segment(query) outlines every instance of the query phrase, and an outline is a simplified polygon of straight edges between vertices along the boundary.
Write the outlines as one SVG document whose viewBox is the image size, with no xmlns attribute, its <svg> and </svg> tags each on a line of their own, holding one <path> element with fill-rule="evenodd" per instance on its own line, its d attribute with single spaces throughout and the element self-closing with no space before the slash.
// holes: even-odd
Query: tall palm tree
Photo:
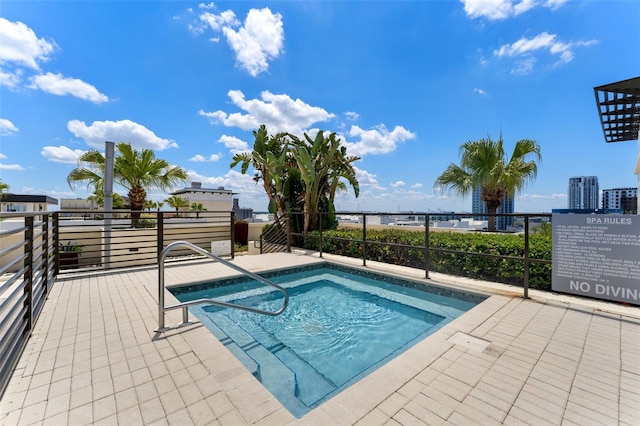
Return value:
<svg viewBox="0 0 640 426">
<path fill-rule="evenodd" d="M 466 142 L 460 148 L 461 158 L 460 165 L 450 164 L 436 180 L 435 185 L 463 196 L 469 194 L 476 188 L 480 188 L 480 197 L 486 204 L 489 216 L 488 231 L 496 231 L 495 215 L 505 195 L 512 197 L 537 177 L 538 163 L 542 161 L 540 146 L 537 142 L 529 139 L 523 139 L 516 142 L 512 155 L 508 159 L 503 146 L 503 140 L 501 135 L 498 140 L 494 141 L 489 137 L 475 141 Z"/>
<path fill-rule="evenodd" d="M 269 211 L 281 216 L 285 213 L 284 186 L 287 174 L 287 169 L 290 163 L 290 157 L 288 153 L 289 135 L 285 133 L 279 133 L 275 135 L 269 136 L 265 125 L 261 125 L 257 131 L 253 131 L 254 143 L 252 152 L 245 152 L 235 154 L 230 165 L 231 169 L 241 163 L 241 173 L 246 174 L 250 165 L 255 170 L 255 183 L 262 181 L 264 189 L 269 199 Z"/>
<path fill-rule="evenodd" d="M 359 197 L 359 184 L 355 175 L 355 171 L 351 163 L 360 158 L 346 155 L 346 148 L 340 145 L 340 141 L 333 132 L 326 138 L 323 132 L 319 131 L 313 140 L 305 132 L 303 140 L 294 139 L 294 147 L 291 152 L 300 172 L 300 176 L 304 184 L 304 232 L 310 231 L 316 221 L 317 217 L 312 217 L 312 213 L 319 213 L 321 201 L 327 200 L 327 210 L 333 210 L 333 200 L 336 191 L 340 186 L 340 179 L 346 179 L 353 188 L 355 196 Z"/>
<path fill-rule="evenodd" d="M 146 189 L 155 189 L 168 190 L 175 185 L 186 182 L 188 178 L 187 172 L 177 166 L 171 166 L 168 161 L 156 158 L 154 153 L 151 149 L 134 150 L 130 143 L 116 143 L 116 154 L 114 160 L 114 183 L 128 189 L 128 198 L 132 213 L 132 224 L 135 226 L 142 210 L 147 196 Z M 105 158 L 98 150 L 91 149 L 80 157 L 80 166 L 69 173 L 67 180 L 70 186 L 77 182 L 86 182 L 88 187 L 100 188 L 104 186 Z"/>
</svg>

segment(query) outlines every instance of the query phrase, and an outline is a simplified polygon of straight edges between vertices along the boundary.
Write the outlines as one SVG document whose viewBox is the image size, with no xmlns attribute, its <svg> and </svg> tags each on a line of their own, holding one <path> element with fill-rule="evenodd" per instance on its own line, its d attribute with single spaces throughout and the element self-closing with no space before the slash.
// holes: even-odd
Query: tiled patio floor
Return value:
<svg viewBox="0 0 640 426">
<path fill-rule="evenodd" d="M 640 425 L 640 308 L 533 292 L 532 299 L 522 300 L 515 288 L 431 274 L 434 281 L 495 294 L 483 303 L 302 418 L 297 420 L 247 371 L 237 359 L 200 324 L 157 333 L 157 269 L 149 269 L 64 277 L 57 281 L 0 405 L 0 425 L 50 424 L 55 425 L 164 425 L 245 424 L 364 425 L 513 424 Z M 211 262 L 197 262 L 191 265 L 167 266 L 167 285 L 229 275 L 234 271 Z M 255 272 L 318 261 L 318 257 L 299 254 L 240 256 L 234 262 Z M 425 272 L 405 268 L 369 264 L 368 268 L 419 279 Z M 179 311 L 167 314 L 167 325 L 176 325 L 182 317 Z M 475 337 L 489 342 L 488 347 L 472 345 Z M 172 296 L 166 292 L 167 303 L 172 303 Z"/>
</svg>

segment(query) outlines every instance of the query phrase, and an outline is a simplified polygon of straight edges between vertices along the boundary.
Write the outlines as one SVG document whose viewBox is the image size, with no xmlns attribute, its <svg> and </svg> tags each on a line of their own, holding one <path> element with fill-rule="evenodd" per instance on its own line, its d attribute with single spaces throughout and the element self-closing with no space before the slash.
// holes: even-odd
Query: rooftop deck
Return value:
<svg viewBox="0 0 640 426">
<path fill-rule="evenodd" d="M 30 340 L 0 404 L 0 425 L 63 424 L 129 425 L 250 424 L 280 425 L 293 424 L 315 425 L 514 424 L 640 424 L 640 308 L 530 291 L 531 299 L 523 300 L 519 288 L 432 274 L 430 282 L 492 294 L 489 299 L 300 419 L 295 419 L 202 324 L 172 329 L 162 334 L 154 332 L 157 327 L 157 267 L 60 277 L 54 286 Z M 205 280 L 235 273 L 222 265 L 198 260 L 190 264 L 167 265 L 166 285 Z M 282 253 L 237 257 L 234 262 L 254 272 L 315 262 L 321 259 L 301 253 Z M 369 269 L 421 280 L 425 271 L 369 262 Z M 182 320 L 179 310 L 167 313 L 167 325 L 173 326 Z M 360 261 L 324 255 L 325 259 L 358 266 Z M 167 304 L 175 299 L 166 291 Z"/>
</svg>

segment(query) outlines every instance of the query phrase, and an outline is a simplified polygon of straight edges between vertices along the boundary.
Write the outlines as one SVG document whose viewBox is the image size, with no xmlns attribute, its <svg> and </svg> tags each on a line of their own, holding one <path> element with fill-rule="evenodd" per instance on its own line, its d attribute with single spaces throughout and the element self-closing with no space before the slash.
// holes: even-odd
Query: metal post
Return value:
<svg viewBox="0 0 640 426">
<path fill-rule="evenodd" d="M 105 224 L 104 237 L 104 268 L 109 270 L 111 261 L 110 245 L 111 239 L 112 215 L 113 205 L 112 200 L 114 173 L 114 142 L 105 141 L 105 160 L 104 183 L 104 208 L 105 212 L 104 219 Z"/>
<path fill-rule="evenodd" d="M 528 300 L 529 278 L 529 264 L 530 266 L 529 257 L 529 215 L 525 214 L 524 223 L 524 285 L 524 289 L 523 298 Z"/>
<path fill-rule="evenodd" d="M 429 214 L 425 215 L 425 278 L 428 279 L 429 277 L 430 261 L 430 257 L 429 234 Z"/>
<path fill-rule="evenodd" d="M 323 252 L 323 225 L 322 215 L 320 212 L 319 236 L 319 257 L 322 258 Z"/>
<path fill-rule="evenodd" d="M 231 258 L 234 259 L 235 253 L 235 212 L 232 211 L 230 216 L 231 228 L 230 232 L 231 236 Z"/>
<path fill-rule="evenodd" d="M 25 283 L 24 287 L 24 291 L 27 295 L 24 303 L 27 308 L 26 318 L 27 322 L 27 329 L 31 335 L 34 315 L 33 310 L 33 248 L 34 226 L 34 216 L 25 216 L 25 228 L 24 238 L 25 242 L 24 251 L 25 255 L 24 266 L 24 279 Z"/>
<path fill-rule="evenodd" d="M 362 248 L 362 252 L 363 266 L 366 266 L 366 213 L 363 213 L 363 233 Z"/>
<path fill-rule="evenodd" d="M 157 213 L 157 253 L 158 261 L 159 263 L 161 253 L 164 248 L 164 216 L 159 210 Z"/>
</svg>

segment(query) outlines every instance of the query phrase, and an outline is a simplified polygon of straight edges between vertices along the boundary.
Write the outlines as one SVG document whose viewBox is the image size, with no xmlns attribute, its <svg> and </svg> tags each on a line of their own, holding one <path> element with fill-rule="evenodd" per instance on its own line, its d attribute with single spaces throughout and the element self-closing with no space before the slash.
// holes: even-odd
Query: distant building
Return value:
<svg viewBox="0 0 640 426">
<path fill-rule="evenodd" d="M 175 191 L 170 195 L 175 195 L 187 199 L 190 205 L 193 203 L 200 203 L 207 211 L 214 212 L 228 212 L 232 211 L 232 198 L 234 194 L 231 190 L 227 190 L 223 187 L 219 187 L 216 189 L 202 188 L 201 182 L 192 182 L 190 187 Z"/>
<path fill-rule="evenodd" d="M 625 214 L 637 214 L 637 203 L 638 189 L 636 188 L 630 187 L 628 188 L 616 188 L 603 190 L 602 195 L 602 208 L 606 210 L 617 209 L 622 209 Z"/>
<path fill-rule="evenodd" d="M 24 195 L 20 194 L 4 193 L 0 201 L 0 212 L 7 213 L 17 212 L 21 213 L 30 212 L 38 212 L 47 211 L 50 205 L 58 206 L 58 200 L 49 196 L 41 195 Z"/>
<path fill-rule="evenodd" d="M 235 216 L 235 220 L 252 220 L 253 218 L 253 209 L 251 208 L 243 208 L 239 206 L 239 201 L 237 198 L 233 198 L 233 204 L 232 211 L 234 212 Z"/>
<path fill-rule="evenodd" d="M 569 178 L 568 195 L 568 209 L 598 209 L 599 205 L 599 186 L 597 176 L 577 176 Z"/>
<path fill-rule="evenodd" d="M 481 187 L 476 187 L 472 194 L 472 212 L 476 220 L 488 220 L 488 216 L 475 216 L 478 214 L 484 214 L 488 213 L 486 202 L 481 199 Z M 505 195 L 501 202 L 501 206 L 496 211 L 497 214 L 513 214 L 515 211 L 515 206 L 513 197 Z M 513 216 L 496 216 L 496 229 L 506 231 L 509 227 L 513 227 L 515 219 Z"/>
</svg>

